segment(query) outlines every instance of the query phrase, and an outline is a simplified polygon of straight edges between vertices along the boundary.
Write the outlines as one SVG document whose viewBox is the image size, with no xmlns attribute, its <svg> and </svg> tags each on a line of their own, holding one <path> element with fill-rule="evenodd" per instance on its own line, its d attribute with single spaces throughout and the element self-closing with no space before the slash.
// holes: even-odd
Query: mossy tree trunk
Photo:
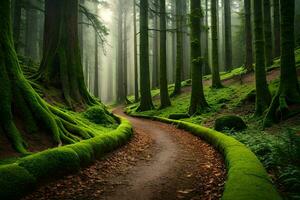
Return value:
<svg viewBox="0 0 300 200">
<path fill-rule="evenodd" d="M 270 92 L 268 88 L 266 76 L 265 61 L 264 37 L 263 24 L 263 9 L 262 0 L 253 0 L 254 5 L 254 15 L 255 37 L 255 43 L 256 65 L 255 69 L 256 89 L 256 100 L 255 115 L 257 116 L 261 116 L 266 109 L 267 109 L 269 105 L 271 100 L 271 96 Z"/>
<path fill-rule="evenodd" d="M 135 97 L 135 102 L 138 102 L 139 100 L 139 93 L 138 76 L 138 69 L 137 52 L 137 41 L 136 20 L 136 0 L 133 0 L 133 21 L 134 31 L 133 29 L 134 37 L 134 83 L 135 93 L 134 91 Z"/>
<path fill-rule="evenodd" d="M 273 0 L 273 20 L 274 40 L 274 57 L 279 57 L 280 55 L 280 13 L 279 0 Z"/>
<path fill-rule="evenodd" d="M 219 63 L 219 56 L 218 51 L 219 53 L 218 44 L 218 28 L 217 17 L 218 19 L 217 12 L 217 0 L 211 0 L 211 28 L 212 46 L 212 87 L 214 88 L 218 88 L 222 87 L 221 80 L 220 82 Z"/>
<path fill-rule="evenodd" d="M 46 87 L 50 85 L 62 90 L 65 101 L 69 106 L 73 108 L 77 105 L 84 105 L 88 104 L 91 105 L 96 103 L 94 99 L 90 95 L 87 90 L 84 80 L 83 71 L 80 54 L 78 35 L 78 0 L 46 0 L 45 5 L 45 19 L 43 57 L 39 71 L 38 79 L 42 81 Z"/>
<path fill-rule="evenodd" d="M 231 24 L 231 0 L 224 0 L 224 14 L 225 32 L 225 70 L 227 71 L 231 71 L 232 69 L 232 41 Z"/>
<path fill-rule="evenodd" d="M 183 64 L 183 32 L 182 34 L 183 28 L 182 29 L 183 23 L 183 19 L 182 4 L 182 0 L 177 0 L 176 3 L 176 47 L 176 62 L 175 81 L 175 86 L 172 95 L 173 96 L 179 95 L 181 92 L 181 87 Z"/>
<path fill-rule="evenodd" d="M 166 4 L 165 0 L 160 0 L 160 31 L 161 29 L 160 36 L 160 97 L 161 103 L 160 108 L 164 108 L 170 106 L 171 104 L 169 97 L 168 90 L 167 71 L 167 60 L 166 35 Z"/>
<path fill-rule="evenodd" d="M 10 9 L 10 1 L 0 1 L 0 31 L 1 29 L 0 36 L 0 89 L 0 126 L 1 132 L 5 133 L 17 151 L 23 153 L 28 153 L 26 149 L 27 145 L 22 138 L 21 132 L 16 125 L 16 121 L 22 121 L 25 127 L 26 128 L 21 130 L 30 133 L 39 133 L 41 129 L 52 135 L 54 142 L 60 145 L 62 142 L 71 143 L 78 141 L 82 138 L 86 139 L 90 138 L 94 135 L 85 130 L 78 127 L 76 122 L 68 116 L 59 110 L 51 106 L 42 99 L 33 89 L 22 73 L 14 46 L 12 32 Z M 72 131 L 75 134 L 71 134 Z"/>
<path fill-rule="evenodd" d="M 201 19 L 202 15 L 201 8 L 201 1 L 199 0 L 191 0 L 190 6 L 191 12 L 190 16 L 191 30 L 191 52 L 192 80 L 192 88 L 191 97 L 190 101 L 189 114 L 193 115 L 194 114 L 199 113 L 204 110 L 208 107 L 208 103 L 207 103 L 204 95 L 202 79 L 202 69 L 201 46 L 200 42 L 201 34 Z"/>
<path fill-rule="evenodd" d="M 281 66 L 280 85 L 277 93 L 273 99 L 267 114 L 264 122 L 264 126 L 269 126 L 274 122 L 278 122 L 279 120 L 287 118 L 294 110 L 290 107 L 291 105 L 300 104 L 300 91 L 297 77 L 297 73 L 295 65 L 294 40 L 294 26 L 295 4 L 294 0 L 280 0 L 281 22 Z"/>
<path fill-rule="evenodd" d="M 154 108 L 152 101 L 150 87 L 150 82 L 149 61 L 149 51 L 148 30 L 148 8 L 149 10 L 148 0 L 140 0 L 140 86 L 141 100 L 140 105 L 138 109 L 138 111 L 143 111 L 150 110 Z"/>
<path fill-rule="evenodd" d="M 271 15 L 271 7 L 270 0 L 264 0 L 263 3 L 264 12 L 263 10 L 264 16 L 263 15 L 264 23 L 264 29 L 265 47 L 265 60 L 266 66 L 267 68 L 271 66 L 273 63 L 273 47 L 272 42 L 273 44 L 272 34 Z"/>
<path fill-rule="evenodd" d="M 248 72 L 251 71 L 253 71 L 253 55 L 252 32 L 251 12 L 251 0 L 244 0 L 245 19 L 245 35 L 246 47 L 245 66 Z"/>
</svg>

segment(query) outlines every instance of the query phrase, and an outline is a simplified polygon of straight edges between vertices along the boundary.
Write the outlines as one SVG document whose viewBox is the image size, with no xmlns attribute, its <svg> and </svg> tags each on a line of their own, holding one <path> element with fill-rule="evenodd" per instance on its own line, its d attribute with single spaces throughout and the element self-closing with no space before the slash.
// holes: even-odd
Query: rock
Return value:
<svg viewBox="0 0 300 200">
<path fill-rule="evenodd" d="M 228 116 L 223 116 L 216 119 L 215 124 L 215 130 L 219 131 L 223 131 L 227 129 L 237 131 L 241 131 L 246 129 L 247 127 L 245 123 L 242 118 L 241 118 L 237 116 L 231 115 L 226 115 Z"/>
</svg>

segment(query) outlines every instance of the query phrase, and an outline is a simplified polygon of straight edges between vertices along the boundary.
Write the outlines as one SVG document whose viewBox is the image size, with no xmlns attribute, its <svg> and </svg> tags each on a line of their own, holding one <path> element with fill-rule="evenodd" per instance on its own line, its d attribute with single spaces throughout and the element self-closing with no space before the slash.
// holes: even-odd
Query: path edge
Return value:
<svg viewBox="0 0 300 200">
<path fill-rule="evenodd" d="M 222 200 L 280 200 L 282 199 L 271 180 L 262 164 L 253 152 L 243 144 L 234 138 L 217 131 L 192 123 L 160 117 L 150 116 L 139 114 L 134 114 L 127 110 L 127 114 L 134 117 L 149 119 L 175 125 L 179 128 L 187 131 L 203 139 L 217 149 L 222 155 L 224 157 L 227 171 L 227 176 L 224 189 L 222 196 Z"/>
<path fill-rule="evenodd" d="M 116 118 L 120 125 L 114 130 L 100 135 L 90 139 L 81 141 L 77 143 L 60 147 L 53 148 L 30 155 L 20 159 L 14 163 L 0 166 L 0 199 L 10 200 L 19 199 L 23 197 L 36 189 L 37 186 L 45 182 L 45 180 L 50 181 L 54 180 L 63 176 L 72 174 L 77 172 L 81 169 L 91 165 L 96 160 L 102 158 L 105 154 L 118 148 L 125 144 L 133 136 L 133 131 L 131 123 L 126 119 L 117 115 Z"/>
</svg>

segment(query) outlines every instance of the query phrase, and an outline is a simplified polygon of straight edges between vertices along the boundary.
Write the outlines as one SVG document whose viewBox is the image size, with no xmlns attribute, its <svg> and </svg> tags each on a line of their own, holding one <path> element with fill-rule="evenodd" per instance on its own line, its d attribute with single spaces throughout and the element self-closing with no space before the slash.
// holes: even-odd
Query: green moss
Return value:
<svg viewBox="0 0 300 200">
<path fill-rule="evenodd" d="M 43 181 L 46 179 L 60 177 L 63 175 L 70 173 L 73 173 L 79 170 L 80 166 L 80 161 L 78 156 L 75 151 L 65 147 L 58 148 L 52 149 L 28 156 L 22 159 L 17 162 L 20 166 L 24 168 L 30 173 L 39 181 Z"/>
<path fill-rule="evenodd" d="M 5 165 L 0 167 L 0 199 L 6 200 L 13 199 L 20 199 L 23 195 L 28 193 L 34 189 L 36 184 L 36 180 L 28 171 L 21 167 L 16 164 L 12 164 L 10 165 Z"/>
<path fill-rule="evenodd" d="M 116 123 L 116 122 L 113 117 L 109 114 L 105 108 L 100 106 L 94 106 L 89 108 L 83 113 L 83 116 L 90 121 L 94 123 L 104 125 L 108 125 L 108 126 Z"/>
<path fill-rule="evenodd" d="M 66 148 L 69 148 L 75 151 L 80 160 L 80 166 L 87 166 L 91 164 L 94 160 L 95 159 L 94 154 L 94 152 L 91 144 L 87 142 L 79 142 L 79 143 L 71 145 L 67 145 Z"/>
</svg>

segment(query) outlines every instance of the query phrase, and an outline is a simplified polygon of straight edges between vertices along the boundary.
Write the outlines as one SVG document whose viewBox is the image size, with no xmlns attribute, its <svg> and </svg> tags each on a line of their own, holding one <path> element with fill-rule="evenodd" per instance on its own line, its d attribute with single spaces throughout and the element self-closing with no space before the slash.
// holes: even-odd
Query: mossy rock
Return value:
<svg viewBox="0 0 300 200">
<path fill-rule="evenodd" d="M 228 130 L 241 131 L 246 129 L 247 127 L 245 123 L 242 118 L 239 117 L 234 115 L 226 115 L 228 116 L 223 116 L 216 119 L 215 124 L 215 130 L 220 131 Z"/>
<path fill-rule="evenodd" d="M 48 150 L 28 156 L 22 159 L 17 162 L 20 166 L 24 168 L 38 180 L 36 181 L 45 181 L 45 179 L 50 179 L 60 177 L 64 175 L 76 172 L 80 169 L 80 160 L 76 152 L 69 148 L 63 147 Z"/>
<path fill-rule="evenodd" d="M 177 120 L 186 118 L 190 118 L 190 115 L 187 113 L 176 113 L 174 114 L 170 114 L 168 118 L 171 119 Z"/>
<path fill-rule="evenodd" d="M 110 113 L 106 110 L 104 106 L 94 106 L 89 108 L 83 113 L 83 116 L 90 121 L 96 124 L 107 125 L 112 125 L 116 123 L 116 121 Z"/>
<path fill-rule="evenodd" d="M 16 164 L 11 164 L 9 165 L 5 165 L 0 167 L 0 199 L 6 200 L 11 199 L 19 199 L 26 194 L 30 192 L 35 188 L 36 184 L 36 179 L 25 169 L 21 167 Z"/>
</svg>

